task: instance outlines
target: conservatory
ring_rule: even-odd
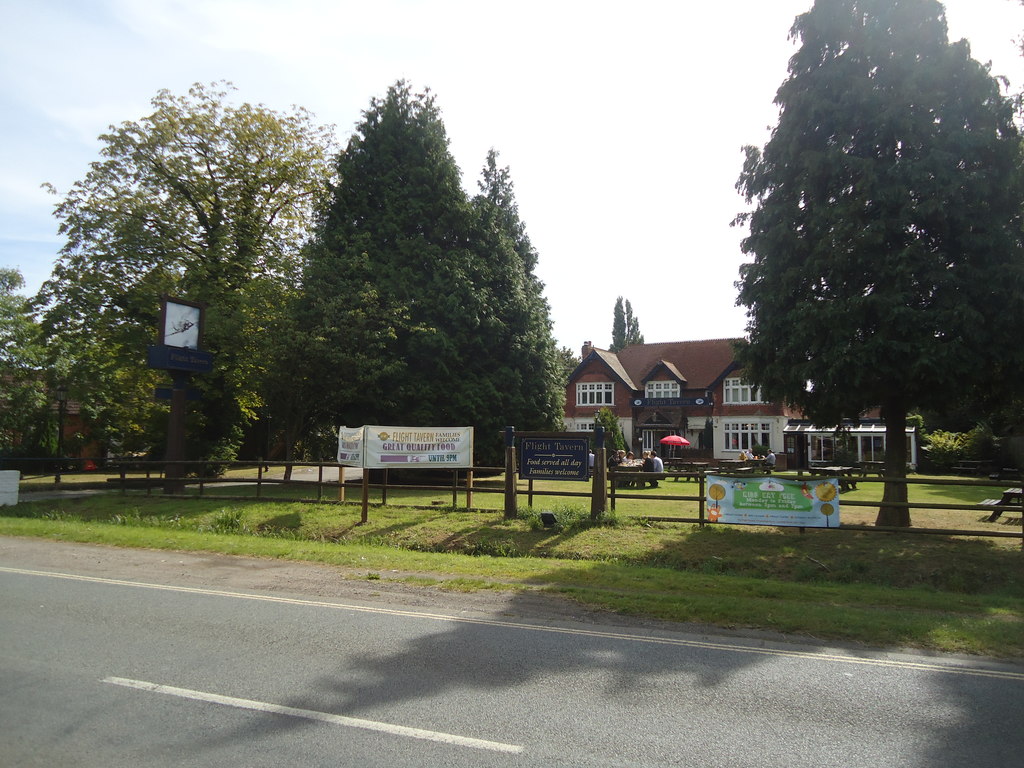
[[[886,428],[884,423],[879,421],[865,421],[854,424],[845,424],[839,428],[831,427],[821,427],[792,419],[784,428],[784,452],[792,457],[789,466],[806,467],[813,465],[854,462],[863,464],[884,462],[886,447]],[[917,432],[915,427],[906,427],[905,432],[906,436],[907,464],[912,469],[916,469],[918,458]]]

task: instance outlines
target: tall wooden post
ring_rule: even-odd
[[[604,428],[598,425],[595,430],[595,458],[592,482],[591,509],[591,519],[595,521],[606,513],[608,505],[608,491],[606,450],[604,446]]]
[[[504,519],[515,519],[518,514],[516,472],[516,461],[514,439],[514,427],[506,427],[505,434],[505,485],[504,508]]]
[[[185,438],[186,391],[188,382],[188,373],[174,370],[171,395],[165,459],[165,473],[164,494],[179,494],[183,492],[184,480]]]

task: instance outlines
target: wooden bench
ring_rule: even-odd
[[[957,474],[968,475],[988,475],[991,468],[991,463],[986,461],[964,460],[952,468]]]
[[[998,507],[1002,506],[1002,499],[985,499],[978,503],[981,507]],[[994,508],[987,520],[987,522],[995,522],[1001,515],[1003,511],[1001,508]]]
[[[1021,502],[1021,488],[1007,488],[1001,499],[985,499],[978,503],[980,507],[994,507],[991,513],[987,520],[989,522],[995,522],[1003,513],[1009,509],[1019,510]]]

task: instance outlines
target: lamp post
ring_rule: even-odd
[[[55,484],[60,484],[64,450],[64,425],[66,413],[67,395],[67,389],[64,384],[60,384],[56,389],[56,395],[58,403],[58,421],[57,454],[58,458],[57,467],[55,475]]]

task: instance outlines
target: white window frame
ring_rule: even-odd
[[[576,386],[576,405],[598,407],[614,405],[614,382],[578,382]]]
[[[763,402],[760,397],[760,393],[758,389],[744,382],[742,378],[736,377],[724,379],[724,403],[729,405],[740,404],[758,404]]]
[[[749,421],[745,422],[735,421],[723,422],[723,430],[724,450],[737,452],[741,450],[749,451],[756,445],[771,446],[771,422]]]
[[[680,387],[679,382],[668,380],[659,380],[657,381],[648,381],[645,385],[645,397],[651,399],[657,399],[680,398]]]

